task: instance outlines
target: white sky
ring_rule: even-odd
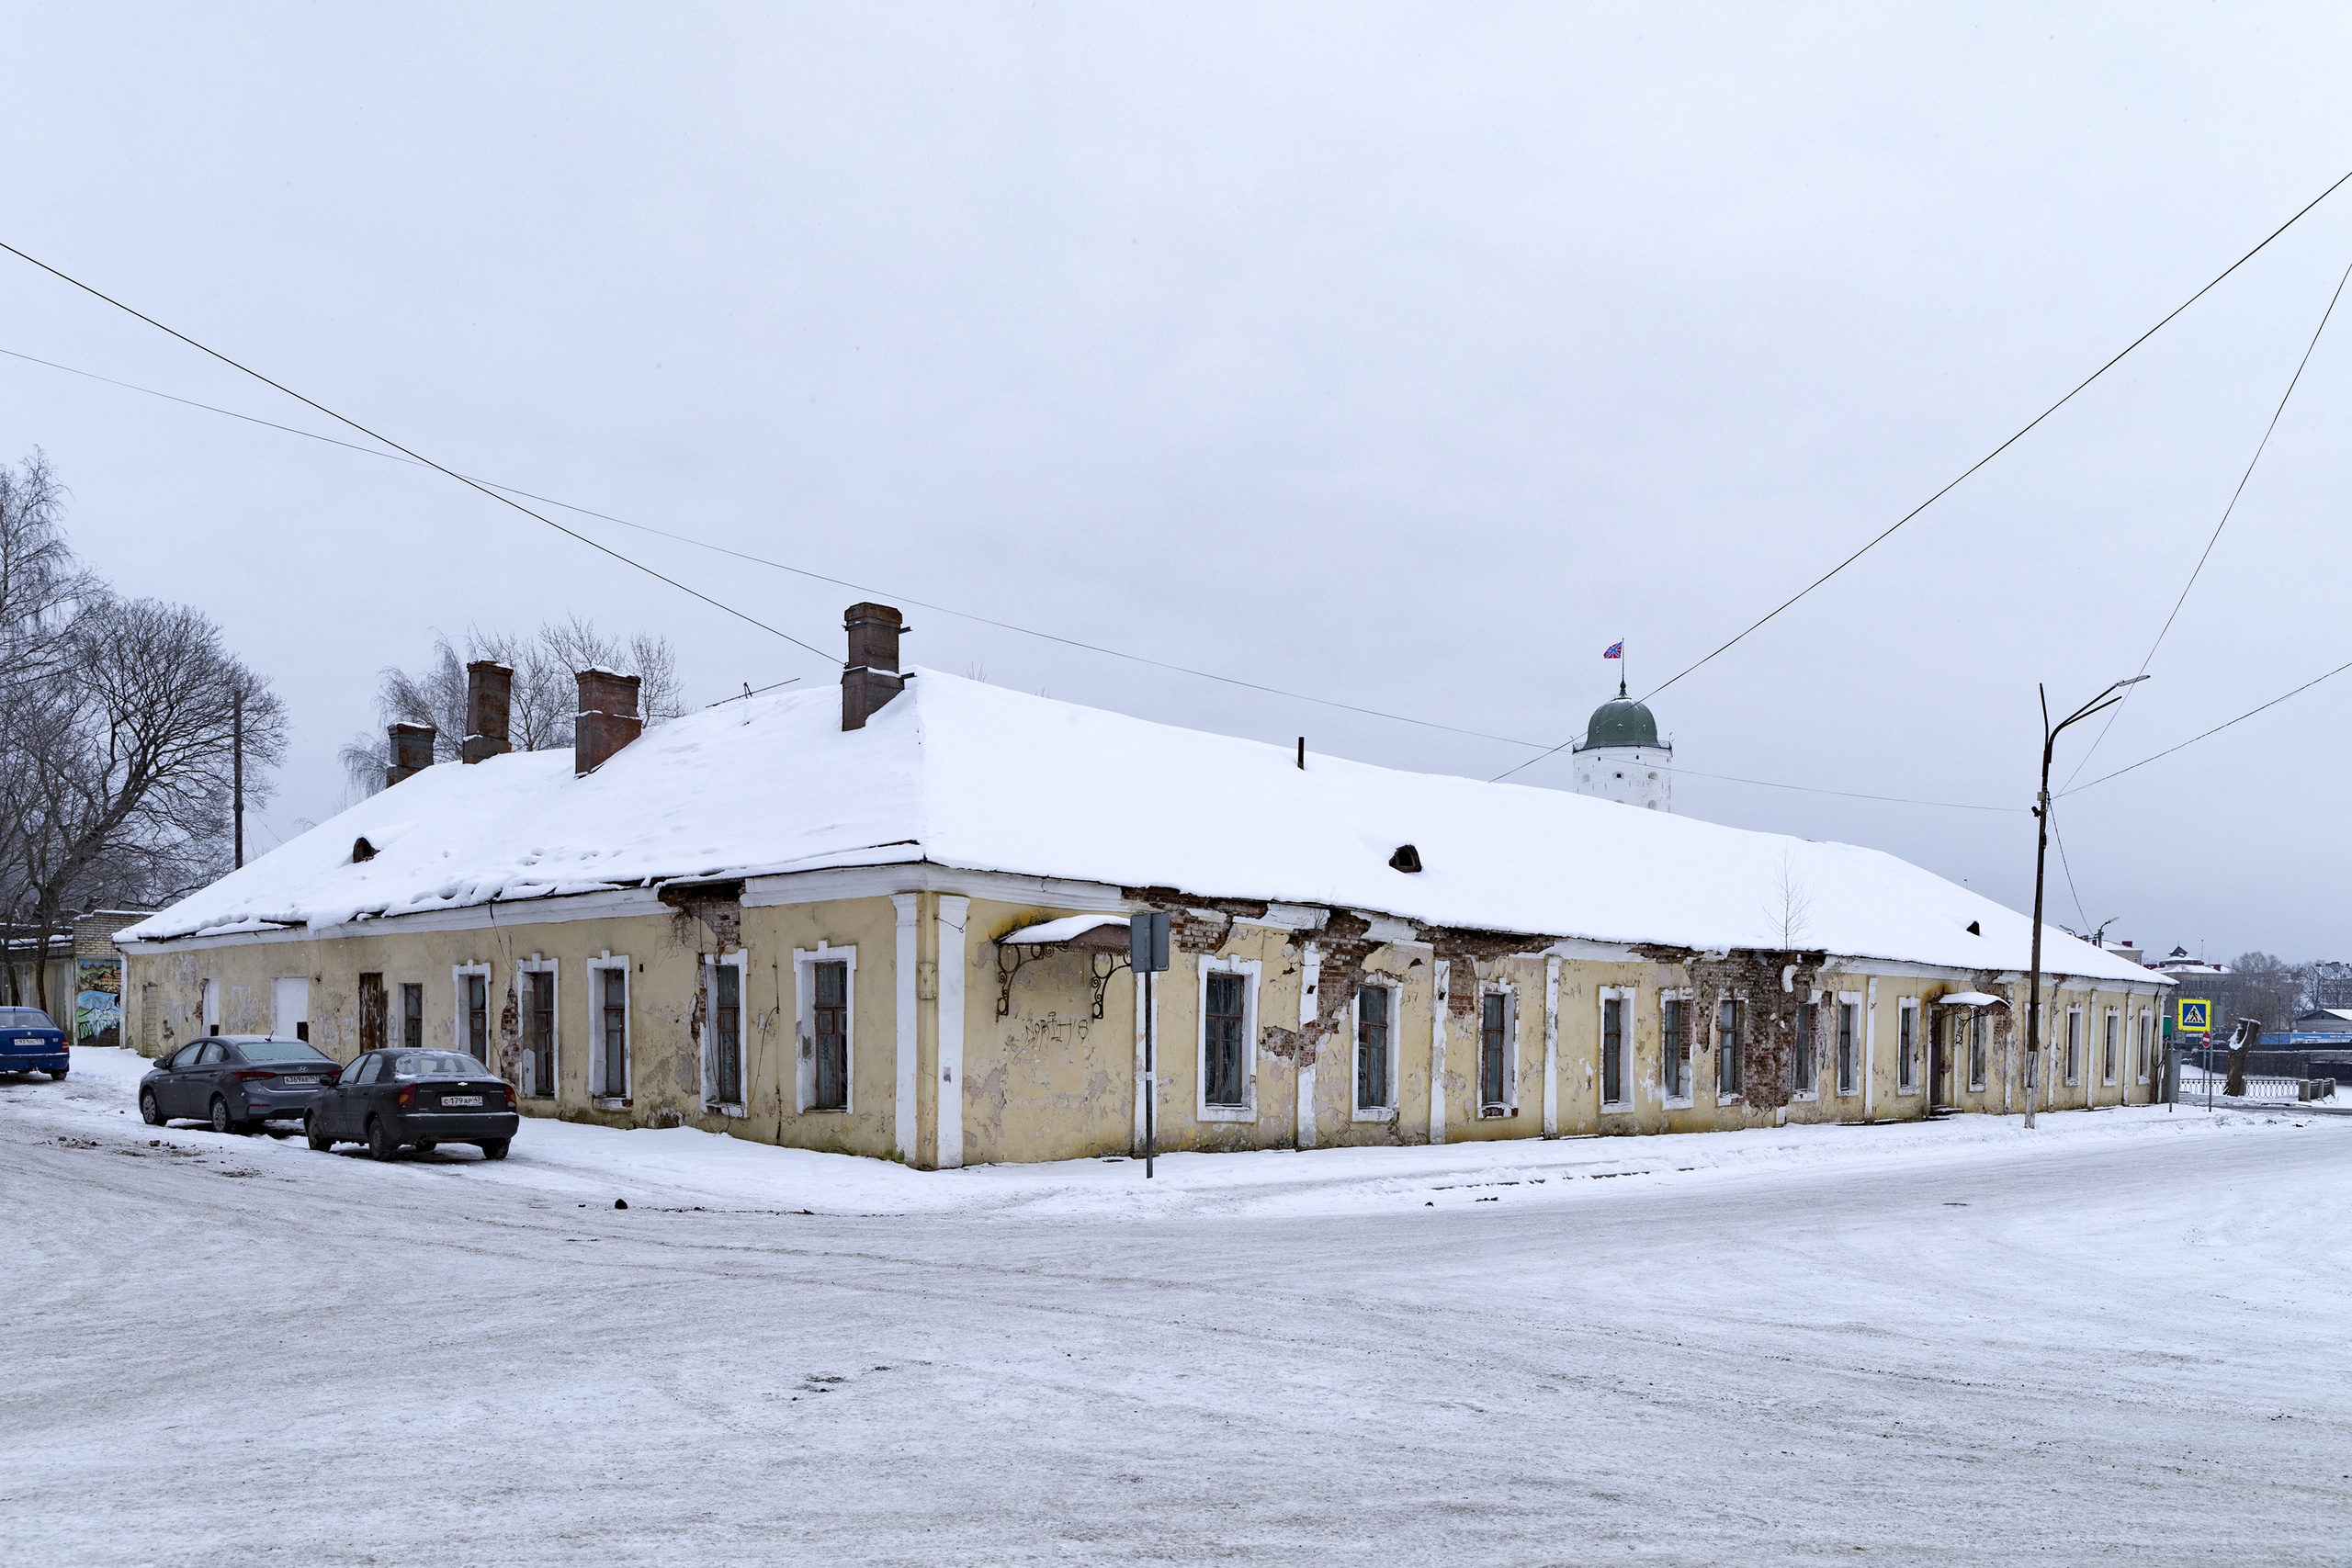
[[[893,7],[114,10],[50,5],[11,12],[7,240],[457,468],[860,583],[1342,701],[1546,743],[1572,736],[1615,681],[1600,649],[1626,637],[1637,693],[1701,654],[1950,479],[2352,166],[2346,17],[2324,8],[1847,8]],[[1807,786],[2023,807],[2038,758],[2034,682],[2067,706],[2137,667],[2229,497],[2352,252],[2349,186],[2065,411],[1838,581],[1656,703],[1687,768]],[[695,699],[833,669],[434,476],[0,357],[0,457],[45,447],[72,488],[74,542],[123,588],[202,604],[290,701],[296,750],[257,847],[337,807],[336,746],[371,724],[374,671],[424,658],[433,636],[566,614],[673,637]],[[2052,854],[2052,918],[2157,946],[2352,955],[2340,809],[2352,676],[2061,807],[2074,889]],[[2343,661],[2345,421],[2352,412],[2352,300],[2346,301],[2145,685],[2082,777],[2139,759]],[[1150,671],[909,606],[917,661],[1162,719],[1416,768],[1492,775],[1529,753]],[[2031,818],[1844,799],[1684,775],[1684,813],[1885,847],[2021,908],[2031,899]],[[318,430],[324,421],[4,256],[0,347]],[[831,651],[850,592],[593,522],[596,536]],[[1565,788],[1566,754],[1521,777]]]

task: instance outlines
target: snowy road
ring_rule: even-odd
[[[2035,1134],[1996,1122],[1442,1149],[1180,1158],[1148,1193],[1128,1163],[930,1174],[704,1139],[529,1123],[504,1167],[462,1156],[382,1167],[282,1141],[148,1130],[125,1112],[136,1065],[88,1051],[67,1084],[0,1079],[0,1316],[15,1336],[0,1410],[0,1562],[2346,1562],[2352,1537],[2352,1118],[2115,1112],[2051,1116]]]

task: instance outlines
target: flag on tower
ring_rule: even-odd
[[[1602,656],[1605,660],[1622,660],[1623,656],[1623,643],[1622,639],[1607,648]]]

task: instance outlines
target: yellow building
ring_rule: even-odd
[[[300,1033],[337,1056],[402,1041],[472,1051],[516,1085],[526,1111],[616,1125],[676,1125],[940,1167],[1127,1152],[1140,1145],[1145,1106],[1143,984],[1126,962],[1128,915],[1155,908],[1171,916],[1172,966],[1155,982],[1158,1145],[1208,1150],[1680,1131],[2024,1109],[2027,919],[1883,852],[1725,828],[1578,794],[1394,771],[1148,722],[898,665],[899,613],[856,605],[842,689],[742,699],[638,735],[633,681],[587,671],[575,752],[508,753],[501,671],[477,665],[466,762],[401,768],[387,790],[124,933],[126,1028],[149,1055],[209,1032]],[[2044,935],[2044,1109],[2144,1103],[2153,1097],[2162,976],[2052,929]]]

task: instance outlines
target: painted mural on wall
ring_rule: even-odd
[[[74,1037],[77,1041],[109,1046],[119,1045],[122,1017],[122,964],[119,960],[82,958],[76,960]]]

